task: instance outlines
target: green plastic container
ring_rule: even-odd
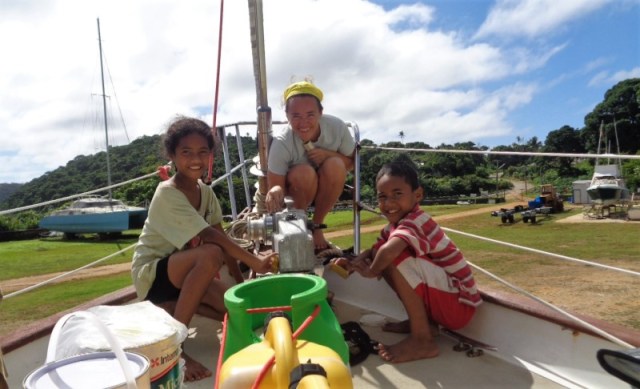
[[[281,274],[256,279],[239,284],[229,289],[225,294],[224,298],[228,313],[225,347],[223,362],[230,356],[250,345],[261,341],[254,331],[263,326],[266,313],[248,313],[247,309],[290,306],[292,311],[288,312],[292,320],[293,332],[311,315],[317,305],[321,307],[318,315],[312,322],[299,336],[298,340],[307,340],[330,348],[336,352],[348,367],[349,361],[349,352],[339,323],[327,300],[327,288],[326,281],[322,278],[314,275],[296,274]]]

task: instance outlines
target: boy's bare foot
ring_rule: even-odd
[[[403,321],[397,322],[389,322],[385,323],[382,327],[382,331],[386,332],[399,333],[410,333],[410,323],[408,319]]]
[[[383,325],[381,329],[385,332],[398,333],[402,334],[406,333],[410,333],[410,323],[408,319],[403,321],[397,322],[388,322]],[[436,325],[429,323],[429,329],[432,337],[439,335],[440,331]]]
[[[322,229],[315,229],[313,232],[313,238],[314,246],[316,250],[323,250],[329,248],[329,244],[327,240],[324,237]]]
[[[378,353],[383,360],[394,363],[399,363],[422,359],[433,358],[439,355],[439,349],[437,345],[432,339],[420,338],[410,335],[394,345],[389,346],[381,344],[378,345]]]
[[[185,381],[189,382],[194,381],[200,380],[211,376],[213,373],[200,363],[192,358],[183,351],[182,356],[185,361]]]

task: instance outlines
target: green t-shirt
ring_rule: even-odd
[[[132,277],[139,299],[145,298],[155,278],[157,262],[161,259],[184,247],[188,242],[204,229],[209,226],[219,224],[222,220],[222,212],[218,201],[211,187],[199,181],[201,196],[200,208],[196,209],[191,205],[185,195],[167,181],[159,183],[149,207],[148,215],[138,242],[134,250],[132,268]]]

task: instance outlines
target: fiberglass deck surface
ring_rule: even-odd
[[[351,368],[354,388],[549,388],[563,387],[540,376],[531,373],[516,363],[508,363],[489,352],[485,352],[482,356],[473,358],[467,357],[464,352],[457,352],[452,349],[456,342],[440,334],[437,339],[442,354],[434,359],[398,364],[385,363],[376,355],[371,355],[362,363]],[[198,316],[192,321],[192,327],[197,329],[196,337],[185,340],[185,350],[215,372],[219,350],[218,336],[221,332],[221,323]],[[42,365],[46,355],[48,337],[40,339],[5,356],[9,373],[9,388],[20,388],[25,376]],[[340,322],[357,321],[365,314],[371,313],[334,300],[334,310]],[[375,327],[363,325],[362,327],[372,338],[383,343],[392,344],[402,339],[402,335],[382,332],[379,327]],[[214,388],[215,379],[212,377],[201,381],[186,383],[185,389]]]

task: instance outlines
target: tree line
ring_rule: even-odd
[[[361,196],[364,201],[374,199],[375,177],[381,165],[398,158],[404,159],[414,164],[419,172],[421,183],[428,197],[440,197],[475,194],[505,190],[511,187],[510,179],[526,180],[534,184],[553,184],[562,192],[570,194],[572,181],[590,179],[593,173],[595,158],[581,159],[562,157],[501,156],[477,154],[401,152],[405,149],[477,150],[488,151],[488,147],[469,142],[432,146],[422,142],[402,143],[404,136],[401,130],[401,142],[393,141],[377,145],[369,139],[361,139]],[[528,139],[518,137],[512,144],[493,147],[495,151],[574,153],[597,153],[601,134],[615,147],[607,152],[618,153],[617,144],[621,154],[636,155],[640,149],[640,78],[621,81],[606,92],[603,100],[585,118],[585,126],[580,129],[565,126],[549,132],[544,142],[535,137]],[[12,209],[89,191],[107,185],[105,151],[90,156],[80,155],[62,166],[16,188],[4,186],[2,190],[9,190],[13,193],[0,202],[0,209]],[[113,184],[147,175],[168,162],[163,154],[161,137],[157,135],[138,138],[128,145],[110,147],[110,159]],[[146,205],[151,199],[159,180],[158,175],[115,189],[112,196],[131,205]],[[65,204],[64,203],[0,217],[0,231],[35,228],[43,215]],[[640,185],[640,160],[626,160],[623,164],[623,173],[628,187],[635,192]],[[250,159],[258,153],[257,140],[248,133],[240,138],[245,158]],[[233,178],[234,195],[239,206],[247,203],[241,175],[235,174]],[[236,167],[240,162],[235,135],[226,135],[231,165]],[[230,213],[229,193],[225,184],[214,187],[224,212]],[[226,169],[221,151],[217,150],[214,157],[213,177],[221,177]],[[251,197],[254,193],[256,177],[250,175]],[[401,151],[376,150],[377,146],[397,149]]]

